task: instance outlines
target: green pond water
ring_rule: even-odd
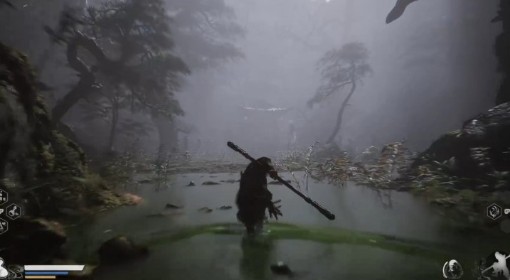
[[[452,258],[461,261],[468,275],[476,260],[494,251],[510,249],[510,235],[489,236],[467,231],[459,231],[457,225],[441,216],[427,204],[407,193],[395,192],[383,195],[367,188],[350,184],[340,187],[310,180],[308,195],[335,214],[337,219],[331,222],[285,187],[278,185],[268,186],[276,199],[282,199],[282,211],[284,215],[278,222],[266,225],[265,234],[254,239],[244,236],[242,227],[236,222],[234,201],[238,186],[238,182],[226,183],[221,181],[239,179],[239,174],[226,173],[222,174],[186,174],[172,176],[167,182],[158,184],[144,184],[129,190],[144,198],[144,203],[134,207],[124,207],[110,211],[71,229],[70,247],[79,259],[90,262],[101,242],[120,234],[126,235],[141,243],[147,244],[151,252],[148,257],[132,263],[103,270],[97,277],[101,279],[190,279],[284,279],[289,277],[271,274],[270,265],[283,260],[294,272],[293,279],[442,279],[441,270],[444,262]],[[167,203],[178,205],[183,209],[173,210],[164,209]],[[220,182],[220,185],[201,185],[206,181]],[[229,210],[219,210],[222,205],[234,206]],[[203,207],[211,208],[213,212],[198,211]],[[197,186],[189,187],[185,186],[192,180]],[[290,178],[289,174],[283,174],[283,178]]]

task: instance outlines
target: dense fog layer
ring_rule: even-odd
[[[492,105],[498,82],[492,40],[498,32],[498,26],[489,23],[496,12],[496,2],[453,0],[449,1],[435,0],[421,1],[412,5],[401,19],[389,25],[384,24],[385,13],[391,9],[395,1],[289,1],[231,1],[239,20],[246,31],[246,37],[238,42],[246,58],[230,63],[221,69],[192,76],[189,85],[181,97],[189,121],[195,123],[199,132],[195,136],[206,140],[211,147],[221,146],[226,139],[232,139],[252,149],[264,147],[268,152],[275,149],[285,149],[289,139],[289,126],[292,121],[296,125],[298,146],[307,146],[316,141],[324,141],[334,124],[336,113],[345,94],[334,96],[326,103],[311,109],[306,107],[306,101],[313,95],[320,78],[316,70],[316,62],[325,51],[353,41],[364,43],[370,52],[369,62],[373,69],[373,75],[367,77],[349,104],[342,132],[344,148],[359,150],[370,145],[379,145],[392,141],[406,139],[411,147],[422,150],[443,132],[461,127],[463,121]],[[284,112],[266,113],[242,110],[241,106],[261,108],[289,108]]]
[[[243,1],[229,0],[224,3],[231,8],[232,20],[243,29],[242,34],[218,39],[236,47],[240,54],[209,67],[192,67],[198,63],[186,55],[186,50],[196,48],[199,44],[174,31],[176,48],[191,67],[191,75],[184,78],[183,86],[176,95],[185,114],[174,119],[167,136],[162,135],[147,116],[130,115],[126,118],[141,119],[148,134],[137,137],[147,152],[156,153],[159,141],[174,141],[172,151],[189,151],[193,153],[225,153],[225,141],[231,140],[258,154],[273,153],[291,148],[303,148],[317,141],[324,142],[333,128],[339,107],[349,90],[345,89],[312,108],[306,106],[321,82],[317,62],[328,50],[342,47],[345,43],[358,42],[364,44],[369,54],[368,60],[373,72],[362,79],[347,107],[339,137],[340,147],[351,152],[358,152],[371,145],[381,145],[393,141],[406,140],[409,147],[415,150],[422,150],[441,134],[460,127],[465,120],[492,106],[499,79],[493,48],[493,42],[500,29],[499,25],[490,22],[497,12],[497,1],[461,0],[421,0],[411,4],[401,18],[389,24],[384,23],[386,15],[395,4],[395,0],[263,0]],[[3,10],[2,39],[28,53],[39,69],[44,82],[55,90],[45,98],[52,105],[65,93],[76,78],[74,73],[66,68],[66,62],[57,45],[51,43],[40,26],[56,24],[59,12],[67,4],[54,0],[43,4],[30,1],[18,13]],[[108,125],[99,121],[84,121],[81,108],[75,108],[63,119],[79,136],[91,145],[103,145],[107,137],[96,137],[108,133]],[[74,1],[74,5],[83,8],[101,3],[97,1]],[[120,151],[128,143],[120,138],[116,145]],[[173,2],[187,2],[167,0],[169,7],[176,7]],[[177,15],[182,7],[170,11]],[[53,6],[53,10],[46,9],[47,5]],[[177,17],[174,23],[182,24]]]

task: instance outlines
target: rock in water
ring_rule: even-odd
[[[169,203],[168,202],[165,206],[166,209],[178,209],[182,208],[182,207]]]
[[[285,263],[280,261],[276,264],[271,265],[271,270],[274,274],[283,275],[292,275],[292,272],[289,267]]]
[[[206,181],[201,184],[203,185],[219,185],[220,183],[212,181]]]
[[[239,181],[235,179],[229,179],[227,180],[222,180],[219,182],[230,183],[230,184],[235,183]]]
[[[187,186],[195,186],[195,183],[192,181],[191,180]]]
[[[211,208],[205,207],[203,207],[199,209],[200,212],[211,213],[213,210]]]
[[[111,264],[117,264],[142,257],[148,255],[148,250],[145,246],[136,245],[132,240],[125,236],[118,236],[108,240],[102,244],[98,251],[100,263],[108,265]]]
[[[232,209],[232,206],[229,206],[225,205],[218,208],[221,210],[228,210]]]

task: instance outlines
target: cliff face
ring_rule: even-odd
[[[499,65],[498,69],[503,75],[503,79],[498,92],[496,100],[496,104],[499,104],[510,101],[510,1],[500,0],[500,4],[499,11],[497,17],[492,21],[501,21],[503,30],[501,34],[496,38],[495,47],[495,53],[498,58]]]
[[[493,22],[501,23],[503,32],[496,37],[494,48],[498,63],[498,71],[502,74],[502,78],[495,102],[497,106],[464,123],[463,127],[459,130],[448,133],[437,139],[414,163],[413,168],[415,172],[422,166],[439,163],[443,165],[443,170],[454,176],[473,179],[476,185],[503,186],[508,187],[510,168],[510,1],[501,0],[499,4],[499,11]],[[508,182],[503,184],[500,182]]]
[[[4,257],[15,263],[50,263],[58,259],[60,263],[66,256],[63,246],[67,239],[65,231],[59,223],[48,219],[63,219],[68,216],[85,214],[100,208],[117,206],[126,202],[126,199],[113,192],[102,178],[88,172],[85,155],[79,146],[61,134],[52,124],[48,110],[38,92],[38,84],[31,66],[24,55],[0,42],[0,187],[8,191],[10,200],[23,206],[23,217],[9,222],[9,231],[3,234],[0,243]]]
[[[101,178],[88,172],[85,155],[79,146],[61,134],[52,124],[49,113],[43,101],[39,96],[37,82],[33,71],[25,56],[17,51],[0,43],[0,154],[0,182],[13,196],[22,201],[28,215],[39,217],[60,217],[66,214],[78,214],[98,206],[105,206],[111,204],[118,205],[121,201],[120,197],[114,194]]]

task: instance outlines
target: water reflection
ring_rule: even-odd
[[[443,244],[449,244],[453,247],[477,251],[493,244],[498,240],[484,238],[479,232],[458,232],[451,221],[439,215],[426,203],[408,193],[385,190],[379,192],[349,183],[340,188],[329,184],[311,180],[309,194],[314,200],[318,201],[338,217],[334,222],[328,220],[285,187],[271,184],[270,189],[276,199],[282,199],[282,211],[284,215],[279,222],[297,225],[318,227],[337,228],[388,235],[397,237]],[[94,248],[98,248],[101,242],[118,234],[128,235],[136,240],[149,240],[154,232],[172,232],[184,227],[221,223],[236,223],[235,209],[220,210],[221,205],[233,205],[238,187],[238,174],[208,174],[198,173],[193,174],[170,176],[165,184],[152,181],[144,184],[132,192],[144,198],[144,202],[136,207],[121,207],[97,217],[94,221],[74,229],[75,233],[70,233],[71,247],[77,247],[76,252],[86,249],[91,255]],[[163,212],[168,203],[183,206],[178,215],[153,215]],[[212,178],[222,184],[213,186],[201,185]],[[204,207],[214,210],[209,212],[197,211]],[[194,181],[196,186],[188,188],[189,181]],[[290,178],[290,174],[280,174],[285,178]],[[83,240],[87,240],[87,247],[83,248]],[[507,240],[499,240],[498,245]],[[141,181],[147,178],[136,178]],[[237,240],[235,246],[239,249]],[[303,173],[296,173],[297,177]]]
[[[270,276],[269,268],[271,264],[271,261],[274,250],[274,244],[272,239],[261,236],[256,237],[250,236],[244,236],[241,240],[241,248],[242,254],[239,265],[240,272],[244,279],[268,279]]]

